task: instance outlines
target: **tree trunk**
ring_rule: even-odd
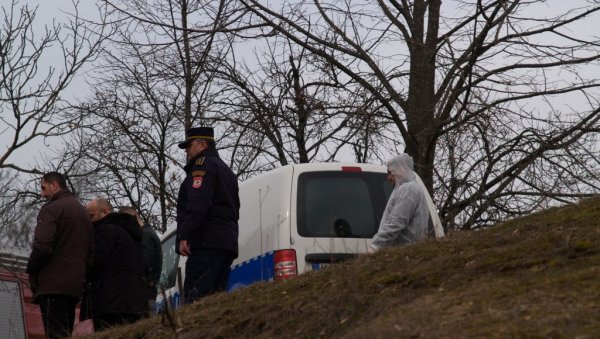
[[[411,28],[413,40],[409,45],[411,56],[408,102],[407,123],[407,129],[410,137],[406,142],[406,152],[413,157],[415,170],[423,181],[429,192],[433,194],[433,166],[436,138],[436,130],[434,114],[436,105],[435,100],[435,80],[437,39],[439,24],[439,17],[440,1],[430,1],[427,7],[426,1],[415,1],[414,14],[414,22]],[[425,33],[425,18],[427,18],[427,30]],[[428,8],[429,13],[425,15]]]

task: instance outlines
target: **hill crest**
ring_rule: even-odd
[[[260,283],[234,292],[213,295],[173,313],[179,325],[174,328],[164,315],[145,320],[132,325],[94,334],[93,338],[193,338],[242,337],[253,338],[342,337],[346,338],[445,337],[473,338],[478,337],[568,337],[591,338],[600,334],[600,196],[577,203],[547,210],[484,230],[455,232],[441,240],[430,240],[416,245],[382,251],[373,255],[361,255],[357,259],[287,281]]]

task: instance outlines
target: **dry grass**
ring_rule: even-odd
[[[573,205],[552,209],[481,231],[452,233],[441,241],[430,241],[414,246],[393,249],[369,255],[288,281],[258,284],[232,293],[214,295],[177,311],[175,315],[181,322],[177,332],[158,316],[132,325],[97,334],[93,338],[275,338],[336,338],[392,338],[403,337],[448,338],[514,337],[521,338],[597,338],[600,334],[600,197]]]

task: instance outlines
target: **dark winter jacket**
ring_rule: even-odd
[[[37,225],[34,232],[34,239],[26,270],[28,274],[34,296],[34,302],[37,303],[39,295],[57,294],[70,296],[79,299],[81,295],[86,269],[91,263],[93,252],[92,224],[85,208],[74,197],[71,192],[65,189],[58,192],[42,207],[37,217]]]
[[[92,303],[91,316],[96,316],[106,314],[135,314],[140,315],[148,311],[148,306],[146,294],[146,285],[144,279],[144,266],[141,243],[142,237],[142,231],[134,217],[125,213],[111,213],[94,223],[94,233],[95,255],[94,264],[89,278],[91,285],[90,291]]]
[[[240,204],[237,179],[231,170],[219,157],[217,152],[213,147],[204,151],[197,157],[189,161],[184,168],[186,172],[186,177],[180,187],[177,205],[177,241],[176,250],[179,251],[179,240],[185,240],[189,241],[191,249],[197,248],[220,249],[229,251],[237,258],[238,250],[238,224]]]
[[[151,226],[145,225],[142,229],[143,234],[142,243],[143,256],[145,271],[145,276],[147,287],[147,299],[155,299],[157,295],[157,285],[160,278],[162,266],[162,250],[160,241],[154,229]]]

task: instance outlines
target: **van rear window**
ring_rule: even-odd
[[[298,179],[297,216],[298,234],[304,237],[334,237],[357,238],[370,238],[377,232],[380,220],[388,198],[393,188],[387,181],[385,173],[363,172],[352,172],[323,171],[319,172],[309,172],[300,174]]]

